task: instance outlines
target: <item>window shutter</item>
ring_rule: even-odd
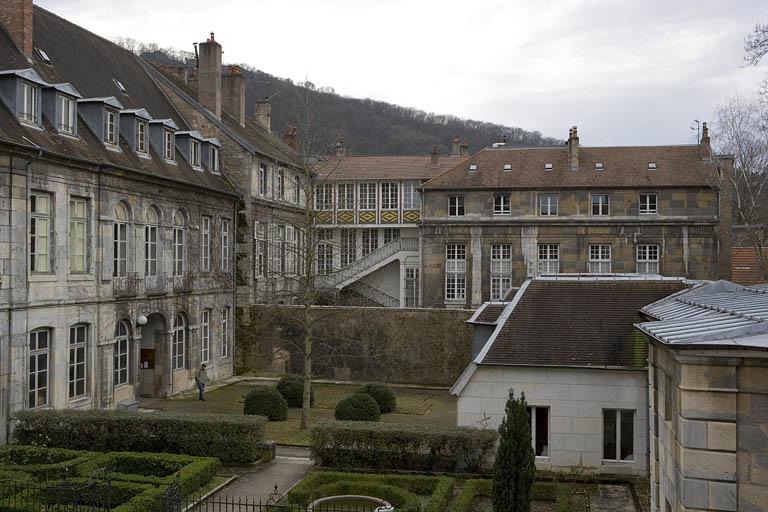
[[[101,237],[102,259],[102,280],[108,281],[112,279],[113,269],[113,231],[111,222],[102,224]]]

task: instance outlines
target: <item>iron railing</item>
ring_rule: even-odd
[[[93,479],[86,481],[64,481],[47,484],[9,480],[0,480],[0,511],[46,512],[107,512],[112,510],[112,486],[109,478],[105,479]]]
[[[158,273],[154,275],[145,275],[144,278],[145,294],[163,294],[167,292],[167,281],[165,273]]]
[[[112,280],[113,286],[113,296],[136,296],[139,292],[139,285],[140,281],[138,273],[129,273],[125,275],[113,276]]]
[[[193,283],[194,277],[192,272],[186,271],[178,275],[172,276],[173,290],[175,293],[182,292],[187,292],[192,291],[193,287]]]
[[[349,289],[368,299],[381,305],[381,306],[393,308],[396,307],[400,307],[400,299],[392,296],[374,287],[369,285],[363,281],[356,281],[349,286]]]
[[[316,281],[317,288],[329,288],[340,287],[374,265],[381,262],[394,255],[402,251],[410,251],[417,252],[419,248],[419,242],[418,238],[404,238],[400,237],[384,245],[346,266],[330,274],[317,276]]]

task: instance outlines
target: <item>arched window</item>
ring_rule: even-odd
[[[173,239],[173,256],[174,260],[173,271],[174,275],[182,275],[185,269],[185,222],[184,215],[179,211],[174,216]]]
[[[185,357],[186,353],[186,348],[187,328],[186,319],[184,315],[180,313],[176,315],[172,332],[172,366],[174,370],[184,369],[186,366],[186,361]]]
[[[52,330],[47,328],[32,330],[29,335],[28,383],[29,381],[27,406],[31,409],[48,405],[49,398],[50,357]]]
[[[120,202],[115,209],[115,218],[113,230],[113,276],[123,276],[127,275],[127,265],[128,243],[127,239],[128,229],[128,219],[129,221],[128,211],[124,203]]]
[[[129,333],[129,327],[126,321],[121,321],[116,324],[114,355],[114,387],[129,383],[129,365],[130,355],[129,346],[130,342]]]
[[[145,267],[145,275],[152,276],[156,276],[158,269],[158,232],[159,216],[156,208],[153,206],[147,210],[146,217],[147,223],[145,227],[145,245],[144,249]]]

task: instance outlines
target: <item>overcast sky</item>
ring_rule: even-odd
[[[711,119],[716,107],[732,94],[754,94],[768,69],[742,67],[743,40],[757,21],[768,21],[768,3],[764,0],[525,0],[206,0],[35,0],[36,4],[107,38],[120,36],[186,50],[213,31],[223,47],[225,63],[246,63],[266,72],[298,81],[307,78],[319,86],[333,86],[338,94],[367,97],[425,110],[542,131],[545,135],[566,139],[569,125],[577,124],[584,145],[617,145],[687,143],[695,141],[692,119]]]

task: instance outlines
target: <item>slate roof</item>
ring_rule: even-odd
[[[577,171],[570,171],[567,147],[527,148],[487,148],[471,156],[468,160],[433,178],[424,185],[425,189],[499,188],[505,189],[556,188],[667,187],[690,186],[715,186],[717,179],[715,164],[703,162],[699,145],[679,145],[674,146],[622,147],[579,147],[579,165]],[[657,170],[648,170],[648,162],[656,162]],[[595,170],[595,162],[603,163],[605,170]],[[469,165],[477,165],[477,171],[469,172]],[[511,164],[511,171],[503,171],[505,164]],[[545,164],[552,164],[552,170],[545,170]]]
[[[495,324],[508,303],[504,302],[486,302],[478,308],[471,318],[466,322],[472,324]]]
[[[33,65],[25,60],[1,26],[0,29],[0,69],[28,68],[32,66],[49,84],[69,82],[85,97],[115,97],[127,109],[145,108],[154,118],[170,118],[182,129],[189,129],[187,124],[145,71],[134,54],[39,7],[34,6],[34,46],[43,49],[51,59],[51,65],[40,62],[35,54]],[[21,124],[4,104],[0,103],[0,141],[40,149],[64,157],[106,164],[165,179],[236,195],[235,191],[225,176],[193,170],[177,152],[176,165],[167,164],[150,144],[150,159],[139,158],[121,135],[119,142],[122,152],[108,151],[102,142],[79,117],[78,120],[79,139],[59,135],[47,119],[43,117],[43,130],[34,129]],[[121,93],[113,79],[120,80],[129,94]]]
[[[647,341],[634,330],[633,325],[639,318],[639,311],[645,305],[686,288],[682,280],[651,279],[598,279],[586,280],[572,279],[534,279],[521,289],[500,320],[503,324],[492,336],[476,360],[476,364],[501,365],[617,368],[644,368],[647,360]]]
[[[437,167],[431,165],[431,155],[417,156],[344,156],[340,158],[333,156],[327,157],[326,162],[316,165],[319,179],[339,181],[348,180],[380,180],[384,179],[401,180],[407,179],[424,180],[432,178],[451,169],[467,159],[467,157],[440,156]]]

